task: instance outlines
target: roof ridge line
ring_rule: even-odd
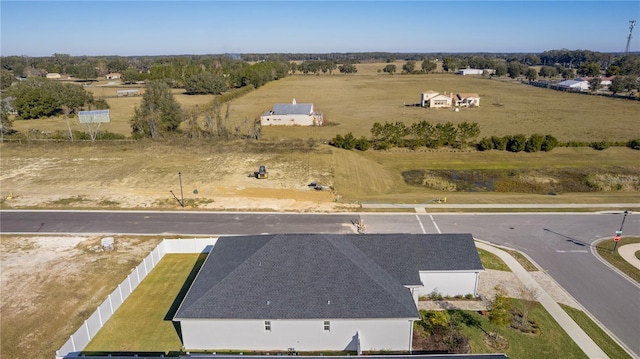
[[[354,260],[351,256],[347,255],[342,245],[346,244],[354,249],[360,255],[360,259],[369,262],[368,264],[374,268],[377,272],[387,279],[405,289],[409,290],[393,276],[383,268],[374,260],[359,248],[350,240],[341,241],[337,241],[334,235],[324,235],[328,242],[354,264],[372,280],[376,283],[395,299],[397,303],[402,305],[407,309],[417,311],[417,307],[412,299],[413,307],[407,307],[400,296],[398,296],[398,292],[390,290],[381,280],[383,278],[379,276],[373,276],[371,272],[367,270],[363,267],[362,262]]]

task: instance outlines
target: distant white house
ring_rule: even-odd
[[[125,89],[123,90],[116,90],[116,93],[118,97],[131,96],[135,96],[140,95],[140,93],[139,89]]]
[[[274,234],[219,238],[205,261],[172,320],[179,322],[184,348],[194,350],[311,351],[332,350],[372,351],[376,350],[411,351],[413,322],[421,319],[417,307],[419,296],[437,292],[445,296],[477,294],[478,274],[484,270],[471,234],[381,234],[359,235],[319,234]]]
[[[458,93],[455,98],[456,104],[456,106],[461,107],[476,107],[480,105],[480,98],[478,94],[474,93]]]
[[[110,73],[106,75],[105,74],[105,79],[119,79],[121,78],[121,74],[119,73]]]
[[[313,103],[302,103],[298,104],[294,98],[291,104],[278,103],[274,105],[273,109],[264,113],[260,117],[260,122],[262,126],[281,125],[288,126],[292,126],[296,125],[301,126],[321,126],[323,123],[323,113],[314,112]]]
[[[469,68],[465,69],[461,69],[457,71],[457,74],[460,75],[481,75],[483,74],[485,70],[479,69],[474,69]]]
[[[556,84],[555,87],[561,89],[577,91],[588,91],[590,87],[588,81],[584,80],[566,80]]]
[[[60,79],[61,77],[62,76],[58,73],[47,73],[46,76],[47,79]]]
[[[605,87],[609,87],[612,83],[612,80],[617,76],[610,76],[608,77],[602,77],[600,78],[601,82],[600,81],[601,86]]]

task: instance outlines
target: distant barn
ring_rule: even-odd
[[[136,96],[140,94],[140,91],[137,89],[127,89],[125,90],[117,90],[116,93],[118,97],[132,96]]]
[[[294,98],[291,104],[275,104],[272,110],[263,113],[260,117],[261,126],[279,125],[292,126],[296,125],[301,126],[321,126],[323,123],[323,113],[314,112],[313,103],[302,103],[298,104]]]

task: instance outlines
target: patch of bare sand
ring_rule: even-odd
[[[79,326],[82,318],[91,313],[103,300],[159,242],[157,238],[116,237],[116,246],[114,251],[95,252],[90,249],[100,244],[100,237],[77,236],[19,236],[1,235],[0,240],[0,313],[0,357],[12,358],[28,356],[33,357],[53,357],[55,352]]]
[[[495,297],[496,291],[496,286],[501,286],[506,292],[508,297],[523,299],[523,291],[525,288],[521,281],[511,272],[495,270],[486,270],[480,273],[478,283],[478,293],[481,300],[452,300],[434,301],[428,300],[419,302],[418,309],[431,310],[456,309],[480,311],[479,310],[489,310],[491,300]],[[530,273],[534,278],[556,302],[576,308],[580,308],[579,304],[563,289],[543,271],[535,271]]]
[[[480,294],[484,297],[491,299],[495,296],[495,287],[498,285],[502,286],[507,292],[507,296],[515,298],[522,298],[522,291],[525,287],[520,280],[516,277],[514,273],[510,272],[494,270],[485,270],[485,272],[481,272],[479,277],[478,290]],[[542,271],[531,271],[530,274],[556,302],[579,308],[579,306],[571,296],[562,288],[546,273]]]

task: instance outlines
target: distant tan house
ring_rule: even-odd
[[[478,94],[472,93],[458,93],[455,98],[456,106],[461,107],[475,107],[479,106],[480,102],[480,98]]]
[[[323,123],[323,113],[314,112],[313,103],[302,103],[298,104],[294,98],[291,104],[275,104],[272,110],[263,113],[260,117],[261,126],[281,125],[288,126],[292,126],[296,125],[301,126],[321,126]]]
[[[114,79],[119,79],[121,78],[121,74],[119,73],[110,73],[106,75],[105,74],[105,79],[109,80]]]
[[[46,76],[47,79],[60,79],[61,77],[62,76],[58,73],[47,73]]]
[[[438,108],[448,108],[452,106],[452,100],[451,96],[447,96],[446,93],[443,95],[437,92],[433,91],[428,91],[421,94],[421,99],[420,101],[421,107]]]
[[[480,103],[480,97],[474,93],[461,93],[455,94],[446,92],[443,94],[433,91],[428,91],[421,94],[420,103],[421,107],[436,108],[464,107],[477,107]]]

